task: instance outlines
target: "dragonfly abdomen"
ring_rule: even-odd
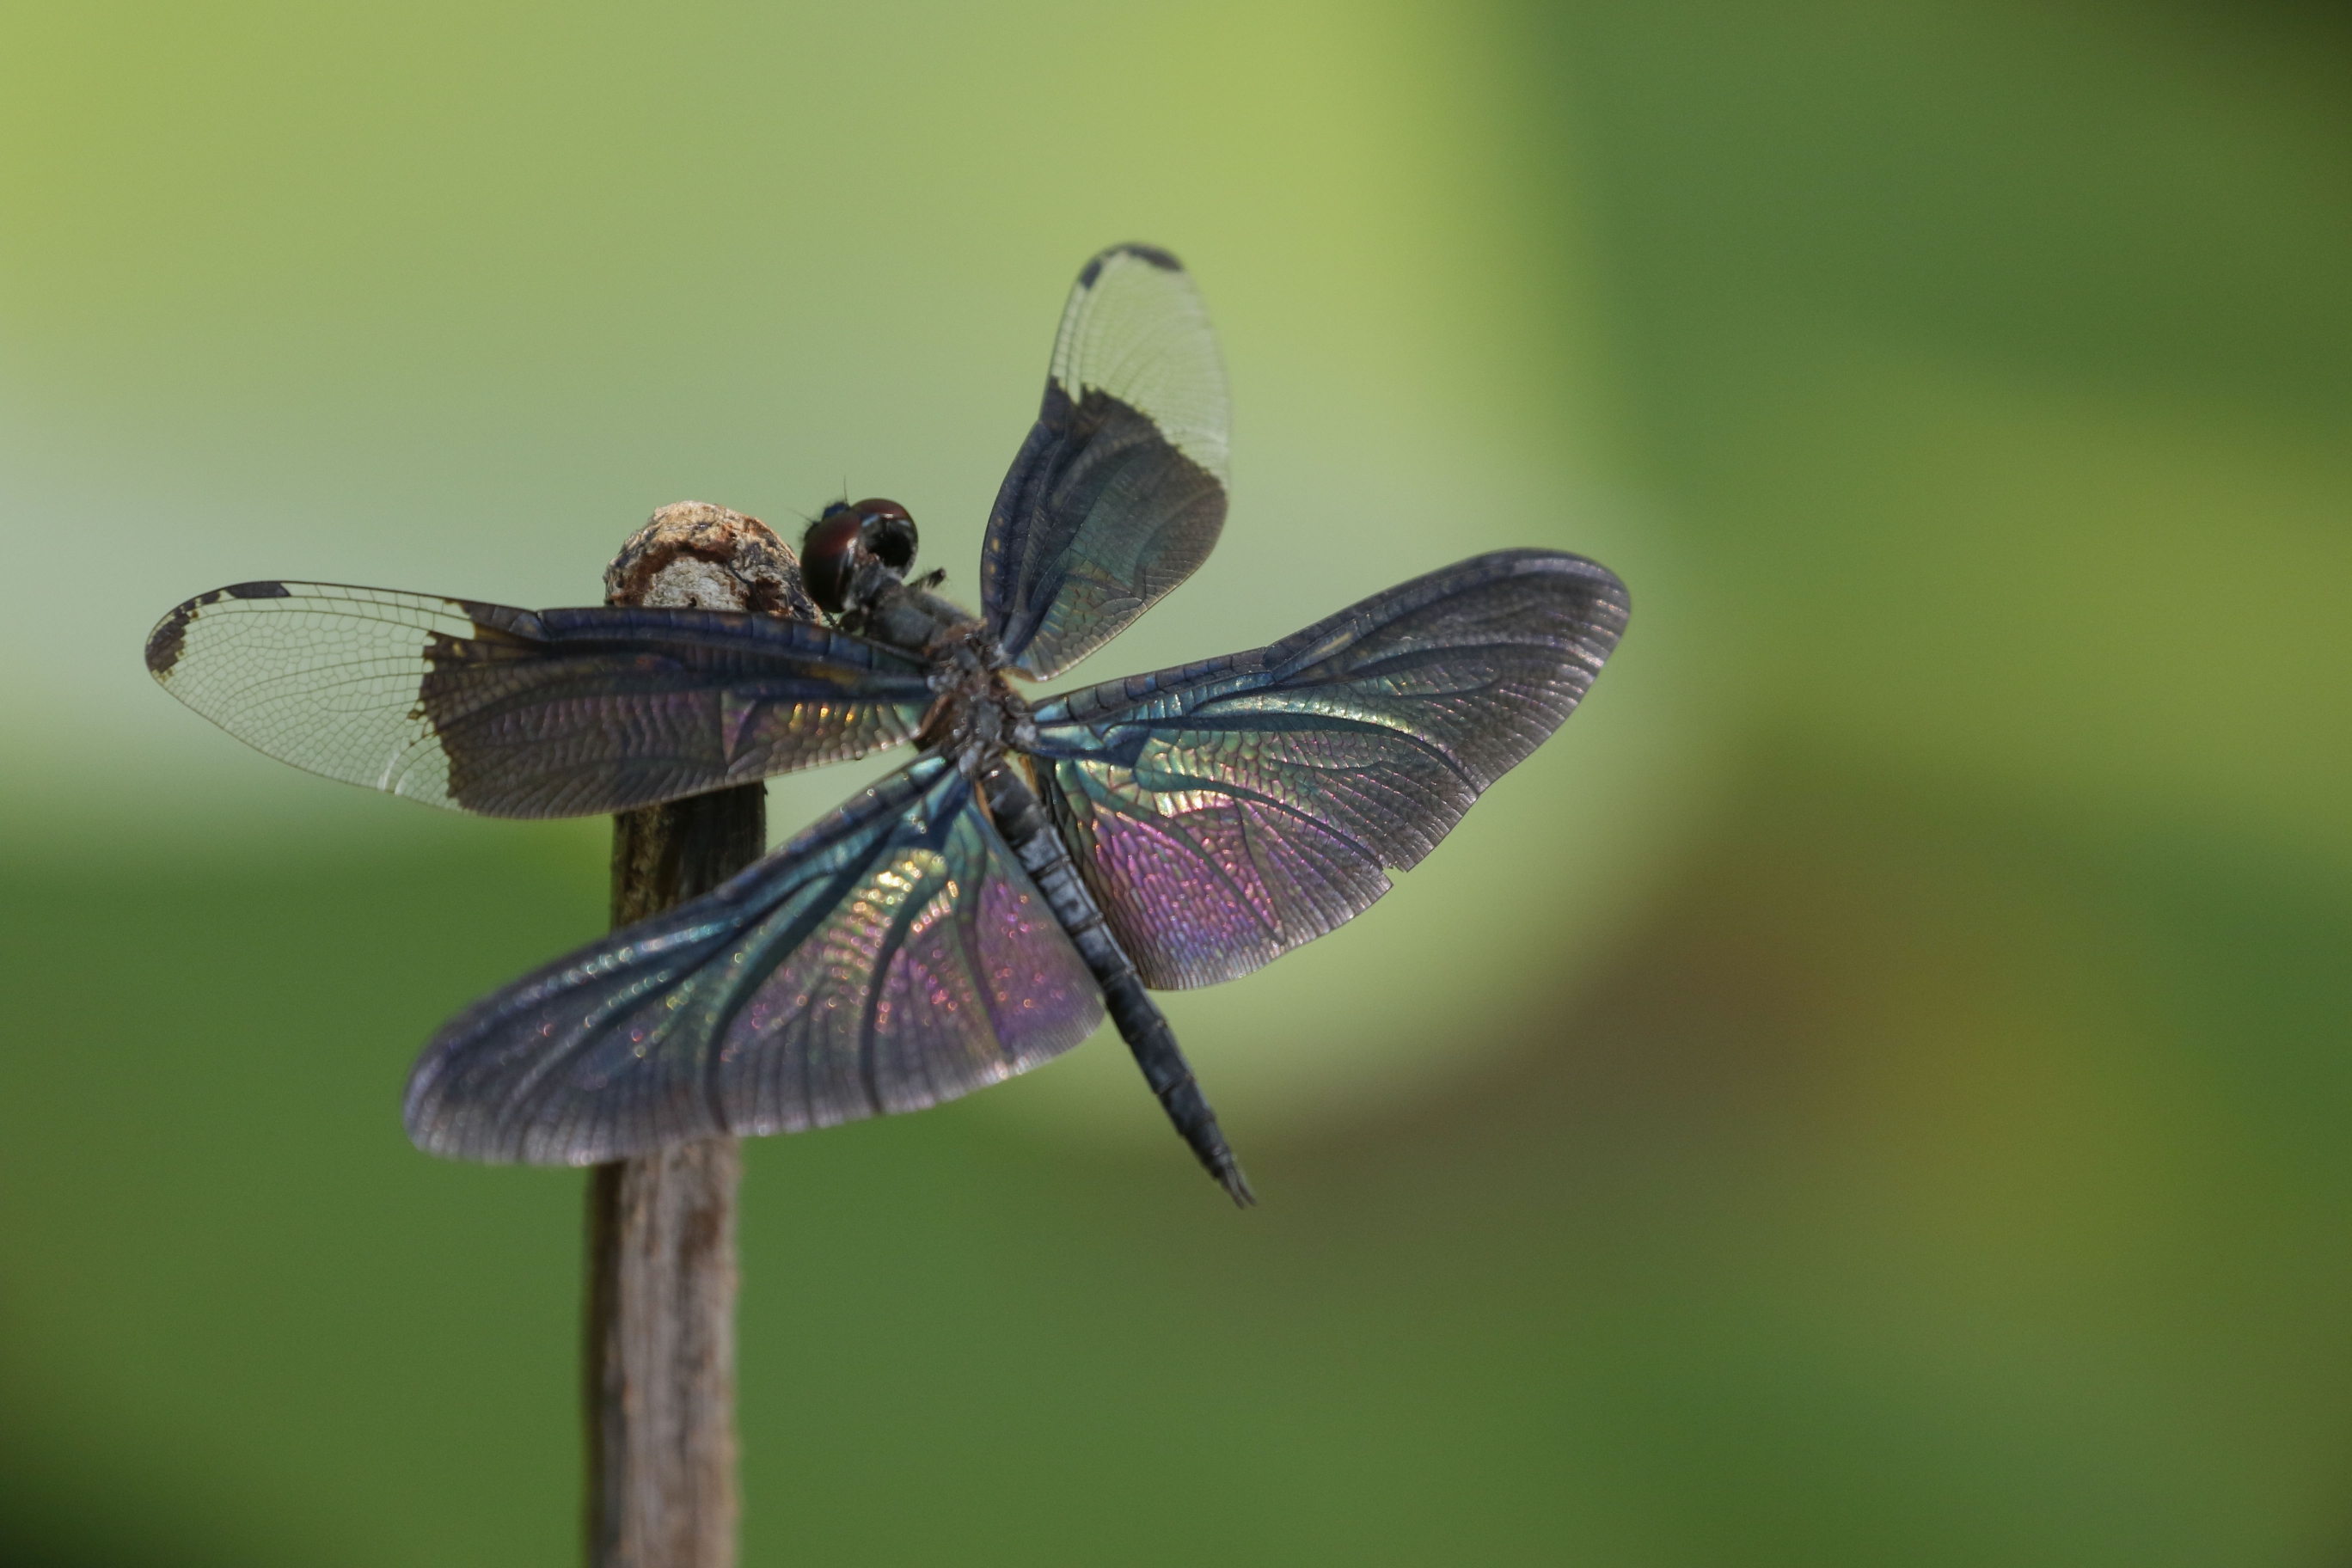
[[[1240,1206],[1255,1204],[1255,1195],[1164,1016],[1146,990],[1133,963],[1111,931],[1034,792],[1012,763],[1000,755],[982,773],[981,783],[992,819],[1081,955],[1102,991],[1105,1006],[1169,1118],[1204,1166]]]

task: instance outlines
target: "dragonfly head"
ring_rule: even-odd
[[[802,573],[812,597],[827,613],[837,616],[853,607],[852,597],[869,598],[880,584],[859,589],[860,568],[873,564],[888,570],[886,581],[895,582],[913,564],[918,546],[918,531],[908,510],[897,501],[876,498],[854,502],[831,502],[807,530],[801,554]]]

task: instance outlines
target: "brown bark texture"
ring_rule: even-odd
[[[735,1205],[741,1163],[737,1141],[719,1138],[594,1168],[589,1186],[584,1394],[587,1445],[586,1559],[592,1568],[735,1568],[738,1535],[737,1445],[734,1418]],[[608,603],[748,611],[814,617],[792,552],[759,521],[699,502],[666,506],[624,546],[606,574]],[[712,889],[765,851],[764,785],[749,784],[615,816],[611,920],[620,928]]]

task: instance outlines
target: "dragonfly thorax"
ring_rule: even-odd
[[[953,758],[966,776],[976,776],[1009,747],[1035,745],[1035,727],[1026,702],[1006,679],[1005,662],[994,637],[977,619],[942,628],[921,650],[931,662],[929,683],[936,696],[916,739],[924,749]],[[931,599],[931,595],[909,589],[906,596]]]
[[[814,599],[843,629],[918,658],[929,666],[929,683],[936,696],[918,735],[925,749],[953,758],[967,776],[975,776],[1009,746],[1034,741],[1034,727],[1026,704],[1004,679],[1008,663],[996,637],[973,613],[932,591],[940,578],[937,573],[910,584],[902,575],[913,564],[913,521],[898,503],[878,500],[831,506],[808,531],[802,559]]]

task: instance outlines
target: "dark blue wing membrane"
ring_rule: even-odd
[[[1082,272],[1066,303],[1040,414],[1001,487],[983,544],[982,575],[984,616],[1017,670],[1034,679],[1050,679],[1108,640],[1197,569],[1215,543],[1226,510],[1229,410],[1223,364],[1199,294],[1174,257],[1149,247],[1122,245],[1096,256]]]
[[[933,1105],[1036,1066],[1083,1040],[1102,1019],[1101,996],[1084,963],[960,773],[939,758],[921,758],[711,894],[616,933],[488,997],[446,1027],[416,1064],[404,1111],[411,1140],[428,1152],[472,1160],[581,1164],[625,1158],[694,1138],[792,1131]]]
[[[1389,889],[1384,868],[1412,867],[1443,838],[1483,791],[1549,736],[1576,706],[1622,635],[1630,604],[1622,584],[1602,566],[1571,554],[1517,550],[1475,558],[1378,595],[1268,647],[1073,692],[1035,710],[1041,790],[1108,921],[1149,986],[1201,986],[1241,975],[1353,917]]]
[[[448,807],[498,816],[545,817],[609,813],[862,754],[911,738],[931,700],[924,665],[904,654],[817,625],[772,616],[682,609],[581,608],[536,611],[379,589],[299,583],[256,583],[217,591],[183,604],[156,626],[146,647],[149,668],[172,694],[260,751],[313,772]]]

